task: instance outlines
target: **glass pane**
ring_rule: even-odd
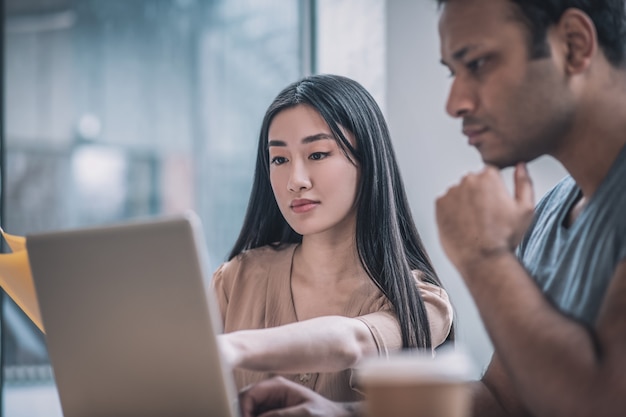
[[[317,71],[321,73],[331,73],[343,75],[354,79],[361,83],[373,96],[384,112],[386,83],[385,59],[386,55],[386,0],[316,0],[317,27],[315,32],[317,49],[316,61]]]
[[[9,233],[26,234],[48,230],[114,222],[127,218],[196,209],[203,221],[212,269],[221,264],[239,232],[251,184],[258,132],[265,108],[280,89],[300,76],[300,2],[270,0],[5,0],[5,96],[6,184],[2,224]],[[61,415],[43,337],[11,301],[4,304],[6,330],[5,359],[4,416],[50,416]]]

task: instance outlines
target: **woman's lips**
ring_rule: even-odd
[[[308,212],[312,210],[319,205],[319,202],[311,200],[304,199],[293,200],[290,206],[293,212],[300,214],[300,213],[304,213]]]

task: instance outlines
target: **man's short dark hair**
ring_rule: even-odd
[[[508,0],[518,6],[519,18],[528,28],[531,36],[530,53],[532,58],[546,57],[550,53],[546,37],[548,28],[553,24],[557,23],[565,11],[570,8],[579,9],[587,14],[594,23],[600,47],[611,64],[617,67],[623,66],[626,53],[626,13],[625,6],[626,0]],[[451,0],[437,0],[439,6]]]

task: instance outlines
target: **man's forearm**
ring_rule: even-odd
[[[473,400],[472,405],[472,416],[477,417],[501,417],[510,416],[511,414],[507,412],[495,394],[485,385],[481,382],[476,382],[472,384],[472,396]]]
[[[463,276],[474,299],[496,350],[500,356],[504,368],[510,375],[514,388],[532,413],[538,415],[554,415],[555,407],[568,408],[567,404],[576,404],[575,399],[554,402],[554,398],[566,398],[573,393],[585,392],[593,378],[590,374],[598,360],[593,342],[585,328],[562,314],[549,303],[512,253],[496,255],[462,270]],[[571,409],[573,415],[581,409]]]

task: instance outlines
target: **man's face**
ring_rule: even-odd
[[[503,168],[522,161],[530,161],[544,154],[555,154],[564,142],[572,123],[574,112],[574,98],[569,88],[562,57],[558,54],[534,60],[529,59],[529,31],[514,15],[516,5],[508,0],[450,0],[444,7],[439,24],[442,62],[449,68],[454,78],[450,89],[446,110],[453,117],[463,118],[463,133],[469,138],[469,144],[476,147],[485,163]]]

